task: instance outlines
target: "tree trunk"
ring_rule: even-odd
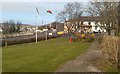
[[[108,35],[111,35],[111,28],[109,20],[106,25],[107,25],[107,29]]]
[[[118,30],[117,35],[120,35],[120,2],[119,0],[118,11]]]
[[[120,17],[119,15],[118,24],[118,35],[120,35]]]
[[[106,30],[108,31],[108,35],[111,35],[111,30],[110,29]]]

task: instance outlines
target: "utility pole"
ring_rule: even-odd
[[[35,26],[36,38],[36,44],[37,42],[37,16],[36,14],[36,19]]]
[[[58,27],[57,29],[58,22],[57,18],[55,23],[56,25],[56,36],[57,38],[57,33]],[[57,14],[57,9],[56,11],[56,16]]]
[[[57,27],[58,23],[56,19],[56,38],[57,36]]]
[[[47,40],[47,24],[46,26],[46,42]]]
[[[43,19],[42,21],[42,27],[43,25]]]

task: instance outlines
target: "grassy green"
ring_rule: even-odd
[[[77,42],[69,43],[69,40],[66,38],[59,38],[55,39],[51,39],[46,42],[47,41],[40,41],[37,43],[34,42],[30,43],[21,44],[8,46],[7,47],[3,47],[2,51],[3,57],[3,62],[2,64],[3,72],[53,72],[59,67],[68,61],[73,59],[80,55],[81,54],[85,52],[91,43],[83,42]]]

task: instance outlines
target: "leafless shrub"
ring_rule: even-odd
[[[108,64],[113,66],[118,67],[120,66],[119,59],[119,48],[120,38],[118,37],[112,36],[108,36],[106,35],[101,38],[99,38],[103,40],[100,41],[100,47],[102,51],[103,57],[103,58]]]

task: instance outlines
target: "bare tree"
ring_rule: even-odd
[[[88,8],[88,12],[93,16],[100,16],[100,23],[104,24],[105,27],[109,35],[111,35],[111,30],[115,29],[116,31],[117,29],[117,18],[118,14],[117,10],[118,2],[91,2],[89,7]]]
[[[118,24],[117,35],[119,35],[120,37],[120,2],[119,0],[118,10],[117,8],[118,12]]]
[[[16,32],[19,32],[20,28],[22,24],[20,21],[17,21],[16,26]]]
[[[4,34],[16,32],[19,32],[20,28],[20,26],[23,24],[19,21],[18,20],[16,24],[15,21],[11,19],[10,21],[5,22],[2,24],[3,28],[3,32]]]
[[[82,15],[83,11],[82,10],[82,6],[81,8],[82,4],[79,2],[75,2],[73,3],[69,3],[64,6],[64,10],[59,13],[57,17],[58,19],[63,21],[64,22],[65,22],[66,27],[67,25],[68,31],[69,32],[73,31],[72,30],[73,27],[76,31],[79,27],[81,25],[79,24],[80,20],[78,18]],[[69,23],[68,24],[68,22],[69,22]]]
[[[69,24],[68,23],[67,21],[69,17],[66,11],[64,11],[66,10],[62,11],[58,14],[57,18],[60,22],[64,22],[64,24],[67,28],[68,29],[68,33],[72,32],[71,31],[71,26],[73,25]]]
[[[56,17],[57,20],[61,22],[63,22],[67,21],[68,17],[66,11],[64,10],[59,13],[58,14]]]
[[[3,34],[9,33],[10,31],[10,29],[9,22],[5,22],[2,24],[3,28]]]
[[[73,6],[74,4],[74,18],[72,18],[76,21],[74,22],[75,24],[74,25],[75,31],[79,29],[80,25],[80,22],[79,17],[84,13],[84,9],[81,4],[80,2],[74,2]]]
[[[68,4],[64,6],[64,10],[66,11],[68,18],[73,18],[74,8],[74,4],[72,3],[68,3]]]
[[[9,22],[9,26],[11,30],[10,29],[10,33],[17,31],[15,29],[15,22],[12,18]]]

